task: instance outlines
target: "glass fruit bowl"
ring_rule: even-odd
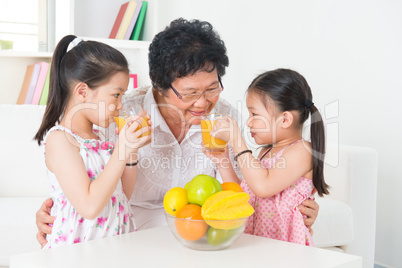
[[[166,219],[170,230],[178,241],[186,247],[197,250],[220,250],[228,247],[236,241],[244,231],[248,217],[232,220],[197,220],[178,218],[165,212]]]

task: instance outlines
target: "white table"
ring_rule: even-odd
[[[192,267],[238,267],[245,268],[257,266],[264,267],[291,267],[305,268],[343,267],[347,268],[362,267],[362,258],[357,256],[275,240],[244,234],[229,248],[218,251],[200,251],[189,249],[180,244],[169,231],[168,227],[164,226],[128,234],[71,245],[44,251],[40,250],[25,254],[12,256],[10,260],[10,268],[31,267],[69,267],[82,268],[94,267],[98,268],[107,267]]]

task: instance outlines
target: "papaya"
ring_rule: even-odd
[[[225,191],[221,191],[214,194],[207,199],[203,205],[201,209],[201,214],[204,219],[208,224],[214,228],[228,230],[237,228],[241,226],[247,219],[250,216],[254,213],[253,207],[248,203],[249,199],[249,194],[243,192]]]

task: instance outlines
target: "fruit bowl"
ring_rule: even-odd
[[[236,241],[244,231],[248,217],[232,220],[200,220],[177,218],[165,212],[166,219],[170,230],[178,241],[186,247],[197,250],[220,250],[228,247]]]

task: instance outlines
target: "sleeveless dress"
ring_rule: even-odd
[[[300,177],[296,182],[279,193],[273,196],[266,198],[258,198],[251,190],[243,178],[241,185],[244,191],[250,195],[249,203],[253,206],[255,212],[249,219],[246,226],[245,233],[260,236],[311,246],[314,246],[312,237],[308,229],[305,225],[303,220],[304,216],[297,207],[306,199],[313,199],[312,192],[314,187],[311,179]],[[279,166],[283,160],[282,155],[287,148],[302,140],[298,140],[280,151],[272,158],[262,159],[270,149],[269,149],[258,159],[265,168],[270,169],[276,162]]]
[[[56,217],[52,229],[52,234],[46,236],[48,243],[43,247],[46,249],[57,247],[64,245],[76,243],[135,231],[135,226],[132,213],[120,181],[119,182],[111,198],[105,207],[95,219],[87,219],[78,214],[63,192],[54,173],[47,169],[48,177],[50,184],[50,192],[53,202],[53,206],[51,210],[51,215]],[[53,131],[63,131],[73,136],[80,144],[80,153],[89,177],[91,181],[95,180],[103,170],[113,151],[114,143],[106,140],[84,139],[65,127],[60,126],[56,126],[49,130],[48,135]],[[100,135],[98,131],[94,130],[95,134]]]

